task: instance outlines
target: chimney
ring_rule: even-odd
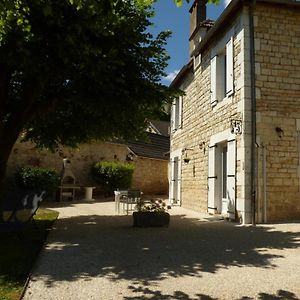
[[[197,27],[201,22],[206,20],[206,6],[207,0],[195,0],[192,6],[189,11],[191,15],[190,16],[190,36],[191,36]]]
[[[189,39],[190,43],[190,55],[203,38],[211,26],[208,26],[206,18],[206,8],[207,0],[195,0],[192,6],[189,11],[190,13],[190,35]],[[211,22],[209,19],[209,23]]]

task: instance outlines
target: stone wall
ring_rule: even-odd
[[[181,198],[182,206],[191,209],[199,211],[207,211],[207,201],[208,153],[207,149],[210,142],[211,137],[216,134],[230,129],[230,123],[231,119],[243,119],[244,102],[244,94],[246,93],[244,85],[244,76],[245,72],[244,65],[244,34],[243,25],[244,21],[242,11],[228,26],[223,28],[223,30],[202,54],[202,61],[200,66],[192,73],[185,77],[180,87],[186,93],[183,99],[183,120],[181,129],[172,134],[171,143],[171,153],[178,149],[188,148],[188,155],[192,160],[187,164],[182,163],[181,192]],[[234,81],[235,91],[233,95],[219,103],[212,109],[210,97],[210,68],[211,50],[216,44],[230,29],[233,33],[234,61]],[[239,198],[245,198],[244,175],[241,160],[244,162],[244,153],[245,149],[242,135],[236,137],[238,150],[237,154],[238,160],[237,166],[238,180],[238,189],[237,193]]]
[[[300,213],[299,159],[300,105],[300,7],[291,7],[284,5],[257,4],[254,17],[255,33],[255,54],[257,113],[257,135],[260,148],[258,150],[258,199],[259,219],[263,220],[265,202],[267,206],[267,221],[299,219]],[[265,169],[264,166],[264,156],[265,158]]]
[[[144,194],[148,194],[167,195],[168,193],[168,161],[164,160],[150,159],[149,158],[137,157],[134,162],[136,167],[135,171],[133,175],[133,181],[132,188],[140,189]]]
[[[55,153],[45,150],[37,150],[32,143],[27,142],[25,143],[17,143],[14,147],[8,163],[7,176],[7,183],[14,186],[14,175],[19,168],[25,165],[29,165],[53,168],[60,172],[62,169],[62,161],[63,157],[67,157],[71,160],[73,172],[77,180],[80,185],[88,185],[97,186],[96,193],[101,193],[101,187],[96,185],[91,175],[91,168],[97,161],[118,161],[125,162],[127,154],[129,153],[128,149],[125,145],[112,143],[92,142],[94,143],[80,145],[79,149],[61,148]],[[148,194],[167,193],[168,185],[167,169],[169,165],[167,161],[144,158],[135,157],[133,163],[136,167],[133,177],[133,182],[132,187],[141,189],[143,192]]]

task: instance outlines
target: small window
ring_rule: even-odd
[[[194,64],[194,69],[196,69],[200,66],[201,60],[201,54],[197,54],[199,55],[194,56],[193,60]]]
[[[182,96],[177,97],[179,98],[174,99],[172,106],[171,117],[171,124],[172,132],[176,131],[177,130],[182,127]]]

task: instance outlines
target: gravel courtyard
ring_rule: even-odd
[[[279,299],[300,299],[300,223],[265,225],[255,227],[243,226],[180,208],[171,208],[171,222],[169,228],[132,228],[132,216],[119,215],[115,213],[113,202],[96,202],[86,203],[54,203],[50,207],[59,211],[60,215],[36,264],[24,298],[29,300],[42,299],[101,299],[158,299]]]

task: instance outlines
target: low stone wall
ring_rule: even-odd
[[[56,169],[59,173],[62,169],[62,160],[65,156],[70,159],[72,164],[72,170],[77,180],[78,184],[96,186],[95,194],[102,194],[102,188],[96,184],[91,175],[91,168],[97,161],[118,161],[125,162],[129,151],[126,145],[105,142],[95,142],[88,144],[83,144],[77,149],[66,148],[62,147],[57,152],[53,153],[47,150],[37,150],[32,143],[28,142],[21,143],[17,142],[12,152],[8,163],[7,174],[7,184],[11,186],[15,185],[15,174],[20,167],[27,165],[46,167]],[[167,170],[168,163],[167,161],[136,157],[131,163],[135,164],[136,168],[133,177],[133,188],[139,188],[145,193],[155,194],[166,193],[168,189]]]

